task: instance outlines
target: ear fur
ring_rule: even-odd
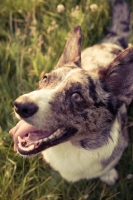
[[[102,79],[106,82],[108,86],[116,97],[118,97],[120,101],[122,101],[128,105],[130,104],[133,98],[133,47],[131,47],[126,49],[121,53],[120,53],[116,59],[106,68],[102,70],[99,71],[99,74]]]
[[[81,45],[82,37],[81,28],[80,26],[76,26],[73,31],[68,40],[66,44],[63,52],[55,68],[58,68],[70,62],[73,62],[80,67],[81,65]]]

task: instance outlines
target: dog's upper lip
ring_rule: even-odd
[[[21,138],[23,141],[26,140],[26,135],[28,136],[28,140],[30,140],[30,142],[35,141],[36,141],[45,137],[47,137],[51,135],[53,132],[54,134],[54,130],[50,131],[44,130],[42,130],[31,125],[27,123],[23,120],[21,120],[18,124],[9,131],[9,134],[13,137],[14,141],[14,150],[16,151],[18,147],[18,138]]]

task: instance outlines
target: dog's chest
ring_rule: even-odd
[[[117,146],[119,133],[119,123],[115,122],[111,135],[111,139],[109,139],[108,144],[105,145],[97,149],[92,150],[88,150],[84,149],[79,146],[79,147],[72,145],[71,142],[66,142],[48,149],[42,152],[44,159],[49,163],[52,168],[59,172],[62,176],[64,178],[69,181],[73,181],[72,182],[87,178],[88,179],[100,176],[104,173],[110,168],[112,167],[118,158],[116,159],[106,167],[103,168],[101,162],[102,164],[102,161],[107,159],[111,156],[114,149]]]

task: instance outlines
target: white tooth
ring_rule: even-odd
[[[46,138],[42,140],[44,141],[44,142],[48,140],[48,138]]]
[[[21,147],[21,143],[18,143],[18,147]]]
[[[43,139],[39,140],[36,142],[35,141],[36,146],[39,146],[42,141],[42,140]]]
[[[34,149],[34,143],[32,146],[31,144],[28,148],[29,152],[30,151]]]
[[[41,143],[43,140],[44,139],[41,139],[37,142]]]
[[[57,136],[56,133],[55,131],[53,135],[56,136]]]
[[[20,143],[25,142],[24,138],[23,140],[19,135],[18,138],[18,142]]]
[[[50,136],[49,139],[53,139],[55,137],[54,134]]]
[[[37,141],[36,143],[35,141],[35,146],[38,146],[39,145],[39,141]]]
[[[18,136],[18,141],[20,144],[21,140],[22,140],[20,136]]]
[[[55,132],[55,135],[58,136],[60,135],[60,130],[59,130]]]

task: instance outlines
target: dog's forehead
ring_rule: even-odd
[[[75,89],[76,88],[80,88],[80,89],[87,86],[85,85],[88,84],[88,74],[84,69],[77,67],[76,68],[72,68],[70,71],[70,68],[69,68],[65,70],[63,68],[59,70],[55,71],[55,72],[57,75],[57,85],[55,85],[59,88],[63,88],[62,89],[64,88],[66,90],[71,88]]]
[[[69,65],[67,68],[67,66],[58,68],[51,71],[50,73],[46,74],[47,78],[47,84],[48,82],[47,86],[53,84],[55,85],[65,81],[68,81],[72,79],[80,79],[79,76],[81,76],[81,72],[82,74],[84,70],[78,67],[73,66]],[[42,85],[43,87],[43,84]]]
[[[61,76],[62,77],[68,76],[67,77],[74,73],[74,72],[78,72],[81,71],[81,68],[77,67],[73,65],[67,65],[62,67],[52,70],[54,71],[51,72],[51,76],[52,75],[56,74],[57,77]]]
[[[74,65],[69,64],[69,65],[58,68],[53,70],[49,73],[47,75],[47,81],[42,79],[39,84],[39,89],[41,89],[45,88],[50,89],[54,88],[57,89],[58,87],[59,91],[62,87],[62,90],[65,86],[67,89],[71,87],[75,87],[73,89],[78,86],[80,85],[84,86],[82,88],[87,86],[89,83],[90,82],[89,77],[90,77],[95,80],[95,77],[97,80],[97,73],[92,71],[87,71],[82,68],[78,67]]]
[[[85,70],[79,67],[71,66],[67,67],[65,67],[59,68],[55,70],[51,73],[51,76],[53,76],[60,80],[62,79],[62,81],[70,81],[74,82],[75,81],[79,81],[83,79],[85,79],[86,75],[88,76],[88,72]]]
[[[67,66],[63,67],[65,66],[55,69],[54,69],[49,73],[45,74],[44,79],[43,77],[39,83],[39,89],[44,88],[54,88],[63,83],[67,81],[68,79],[69,81],[69,77],[74,76],[74,74],[82,70],[80,68],[73,65],[68,65],[70,66]]]

